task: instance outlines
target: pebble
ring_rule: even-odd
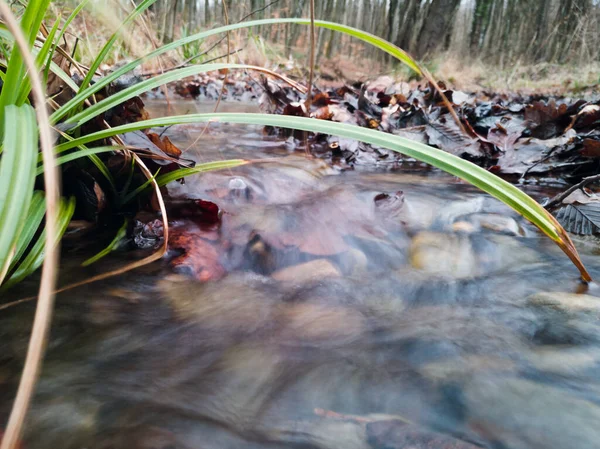
[[[600,316],[600,298],[588,295],[559,292],[546,292],[532,295],[527,300],[529,304],[537,306],[546,307],[551,309],[569,314],[584,312]]]
[[[597,449],[600,441],[600,407],[589,401],[577,397],[564,390],[522,379],[490,377],[478,379],[467,385],[464,391],[464,403],[470,428],[489,441],[502,442],[502,447],[516,449]]]
[[[277,271],[272,274],[273,279],[280,281],[294,282],[300,284],[316,279],[321,279],[342,276],[339,270],[333,263],[326,259],[317,259],[312,261],[284,268]]]

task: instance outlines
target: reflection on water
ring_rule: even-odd
[[[600,440],[600,303],[594,286],[583,296],[574,266],[546,239],[502,204],[436,171],[424,177],[413,172],[370,170],[342,172],[320,162],[292,154],[284,142],[261,136],[259,128],[212,125],[187,155],[198,160],[236,157],[279,158],[280,163],[255,163],[235,170],[209,173],[168,188],[171,198],[201,198],[217,202],[224,211],[220,229],[207,231],[192,222],[176,222],[173,227],[216,249],[226,277],[204,285],[171,272],[166,263],[59,295],[48,355],[27,426],[24,448],[154,448],[409,448],[596,449]],[[28,304],[0,312],[0,417],[5,420],[24,356],[33,305]],[[201,134],[204,125],[168,130],[171,139],[184,148]],[[585,258],[593,276],[600,277],[599,265],[591,255]]]

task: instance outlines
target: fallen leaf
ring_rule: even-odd
[[[583,148],[580,152],[581,155],[586,157],[595,158],[600,157],[600,141],[592,139],[585,139],[583,142]]]
[[[600,233],[600,201],[585,204],[575,203],[566,205],[558,210],[555,215],[560,224],[569,232],[580,235],[590,235]]]

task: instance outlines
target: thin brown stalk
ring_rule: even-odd
[[[35,101],[44,169],[44,177],[46,201],[46,220],[45,253],[38,296],[38,300],[26,357],[22,375],[0,448],[5,449],[14,449],[17,445],[39,373],[52,316],[57,273],[59,248],[54,240],[58,232],[59,174],[54,162],[53,142],[49,121],[44,90],[34,58],[18,23],[10,8],[4,0],[0,0],[0,14],[4,19],[6,25],[13,36],[27,68],[32,88],[33,97]]]
[[[315,4],[314,0],[310,0],[310,43],[309,66],[309,75],[305,105],[307,113],[310,117],[310,110],[312,103],[312,89],[314,76],[315,54],[315,46],[316,42],[315,35]],[[305,148],[306,155],[311,155],[310,146],[307,131],[304,134]]]
[[[575,191],[581,189],[589,184],[600,181],[600,175],[594,175],[587,177],[583,178],[580,182],[572,186],[565,191],[559,194],[554,197],[546,204],[544,206],[547,210],[559,204]]]

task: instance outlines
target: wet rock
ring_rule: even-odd
[[[273,278],[279,281],[295,282],[296,283],[301,284],[310,280],[342,276],[339,270],[333,263],[326,259],[317,259],[312,261],[284,268],[277,271],[272,274]]]
[[[509,236],[460,233],[441,233],[425,231],[419,233],[413,238],[409,251],[410,264],[417,269],[433,275],[447,276],[458,279],[474,278],[492,273],[518,269],[523,265],[529,265],[539,261],[537,253],[527,247],[520,241]]]
[[[513,217],[497,214],[476,213],[467,218],[468,222],[470,223],[478,229],[483,229],[493,231],[499,233],[516,236],[525,236],[525,231]]]
[[[386,421],[378,421],[366,424],[367,440],[373,449],[477,449],[477,446],[458,440],[448,436],[432,432],[422,428],[404,423],[398,420],[390,420]]]
[[[444,382],[450,380],[455,380],[461,378],[465,378],[475,373],[479,374],[484,373],[490,374],[509,373],[515,372],[516,368],[516,364],[508,358],[496,357],[492,355],[467,355],[462,357],[458,357],[450,360],[436,361],[421,366],[419,370],[425,377],[434,382]]]
[[[275,305],[279,297],[276,292],[270,290],[266,278],[255,275],[235,275],[227,277],[219,282],[213,282],[200,286],[196,283],[186,282],[165,282],[160,285],[161,290],[176,317],[185,322],[193,322],[206,331],[206,335],[215,338],[223,338],[229,336],[249,336],[271,326]],[[223,292],[227,292],[227,298],[223,298]]]
[[[467,278],[481,275],[478,265],[477,259],[470,244],[469,239],[465,236],[454,234],[448,234],[428,232],[421,232],[413,238],[409,251],[410,262],[413,267],[431,274],[451,276],[457,278]]]
[[[360,313],[350,308],[337,306],[325,306],[307,303],[298,303],[283,307],[277,319],[281,326],[281,331],[278,342],[296,345],[313,345],[321,347],[325,347],[348,345],[355,343],[365,336],[367,329],[366,321]]]
[[[527,299],[528,303],[532,305],[554,310],[568,314],[585,313],[592,314],[597,317],[600,316],[600,298],[588,295],[558,292],[547,292],[545,293],[538,293],[531,296]]]
[[[354,248],[352,248],[347,251],[339,255],[336,262],[338,263],[341,268],[342,272],[346,275],[357,275],[366,271],[369,262],[367,257],[364,252]]]
[[[591,371],[596,375],[595,371],[600,364],[600,350],[587,347],[579,348],[567,348],[561,347],[557,348],[552,347],[542,347],[532,353],[529,360],[536,369],[543,372],[565,376],[576,376],[583,375]]]
[[[469,427],[490,442],[501,442],[503,447],[514,449],[597,449],[600,438],[600,407],[591,402],[575,397],[566,391],[543,384],[513,378],[505,379],[495,377],[476,380],[465,387],[464,394],[464,404]]]

